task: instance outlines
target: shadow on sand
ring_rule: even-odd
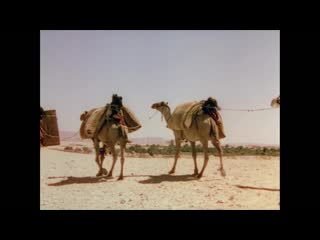
[[[49,179],[62,178],[68,178],[63,180],[62,181],[50,184],[47,185],[49,186],[59,186],[73,184],[88,184],[105,182],[108,180],[106,179],[111,179],[111,177],[104,176],[100,177],[74,177],[71,176],[67,177],[49,177]]]
[[[259,190],[274,191],[280,191],[280,189],[271,188],[259,187],[247,186],[239,185],[235,185],[236,187],[244,189],[248,189]]]
[[[198,180],[195,176],[191,175],[173,175],[165,174],[163,175],[159,175],[155,176],[149,175],[138,175],[124,176],[124,178],[137,177],[149,177],[148,179],[139,181],[137,182],[144,184],[155,184],[163,182],[183,182],[187,181]],[[91,184],[98,183],[107,182],[108,179],[112,179],[115,177],[109,177],[105,176],[99,177],[73,177],[71,176],[65,177],[61,176],[63,177],[48,177],[48,179],[52,179],[65,178],[59,182],[48,184],[48,186],[60,186],[74,184]]]
[[[153,176],[149,176],[149,179],[139,181],[139,183],[146,184],[155,184],[163,182],[183,182],[187,181],[198,180],[195,176],[191,175],[173,175],[165,174],[163,175]]]

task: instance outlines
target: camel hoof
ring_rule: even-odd
[[[197,176],[198,175],[198,171],[193,171],[195,172],[191,175],[193,176]]]
[[[109,174],[108,173],[108,172],[104,167],[102,170],[102,174],[105,175]]]
[[[117,180],[120,181],[118,180],[123,180],[123,176],[119,176]]]
[[[198,174],[197,177],[199,180],[202,176],[202,174]]]
[[[221,176],[226,177],[226,173],[224,169],[219,169],[221,174]]]
[[[170,173],[168,174],[171,174],[176,173],[174,172],[176,171],[172,170],[168,172]]]
[[[100,171],[96,174],[96,177],[99,177],[103,175],[103,173],[104,172]]]
[[[112,178],[113,177],[111,173],[110,173],[106,176]]]

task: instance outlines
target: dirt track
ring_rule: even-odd
[[[224,179],[218,172],[219,162],[217,157],[211,156],[203,177],[199,180],[191,176],[193,172],[193,158],[183,158],[179,159],[175,175],[167,175],[173,163],[173,158],[125,158],[124,181],[116,181],[119,174],[120,159],[116,164],[112,179],[94,177],[98,170],[92,154],[82,154],[59,151],[48,148],[41,148],[41,172],[40,177],[41,192],[40,209],[99,209],[103,210],[114,209],[195,209],[226,210],[269,209],[276,210],[280,209],[280,162],[279,157],[258,157],[254,156],[224,157],[224,164],[227,175]],[[109,170],[112,159],[108,156],[103,166]],[[198,154],[198,166],[202,168],[203,154]]]

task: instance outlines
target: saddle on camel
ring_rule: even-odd
[[[92,109],[81,114],[80,119],[82,122],[80,129],[80,135],[82,139],[86,139],[93,138],[98,134],[102,127],[105,121],[111,121],[117,126],[119,130],[121,135],[126,138],[129,143],[128,134],[137,130],[142,127],[138,120],[132,112],[127,107],[123,105],[122,101],[122,97],[117,95],[118,94],[113,94],[111,103],[106,104],[106,106]]]
[[[172,114],[173,117],[169,119],[167,127],[174,130],[182,130],[188,128],[190,128],[195,119],[199,116],[205,114],[210,116],[214,121],[216,123],[212,130],[212,134],[216,135],[217,139],[221,139],[226,137],[223,124],[222,118],[218,110],[222,110],[218,105],[217,100],[210,97],[206,100],[204,100],[197,102],[190,102],[183,104],[176,108]]]

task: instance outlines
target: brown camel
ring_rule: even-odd
[[[158,102],[160,103],[155,103],[150,107],[161,112],[165,119],[168,125],[168,127],[173,126],[180,126],[180,128],[172,129],[174,134],[176,147],[176,152],[173,166],[169,174],[175,173],[176,164],[180,154],[181,142],[182,140],[186,140],[190,141],[192,149],[192,154],[194,162],[194,174],[199,178],[201,178],[207,165],[209,159],[208,150],[208,140],[217,148],[219,154],[220,162],[220,171],[222,176],[227,176],[223,167],[222,154],[222,150],[219,139],[215,133],[217,127],[215,122],[210,116],[206,114],[202,114],[196,117],[192,122],[190,127],[183,126],[181,119],[181,115],[171,114],[170,108],[167,103],[163,102]],[[204,164],[199,174],[198,171],[196,158],[195,141],[199,141],[202,143],[204,151]],[[180,105],[175,108],[174,113],[178,112],[183,113],[191,106],[194,105],[194,102],[188,102]]]

